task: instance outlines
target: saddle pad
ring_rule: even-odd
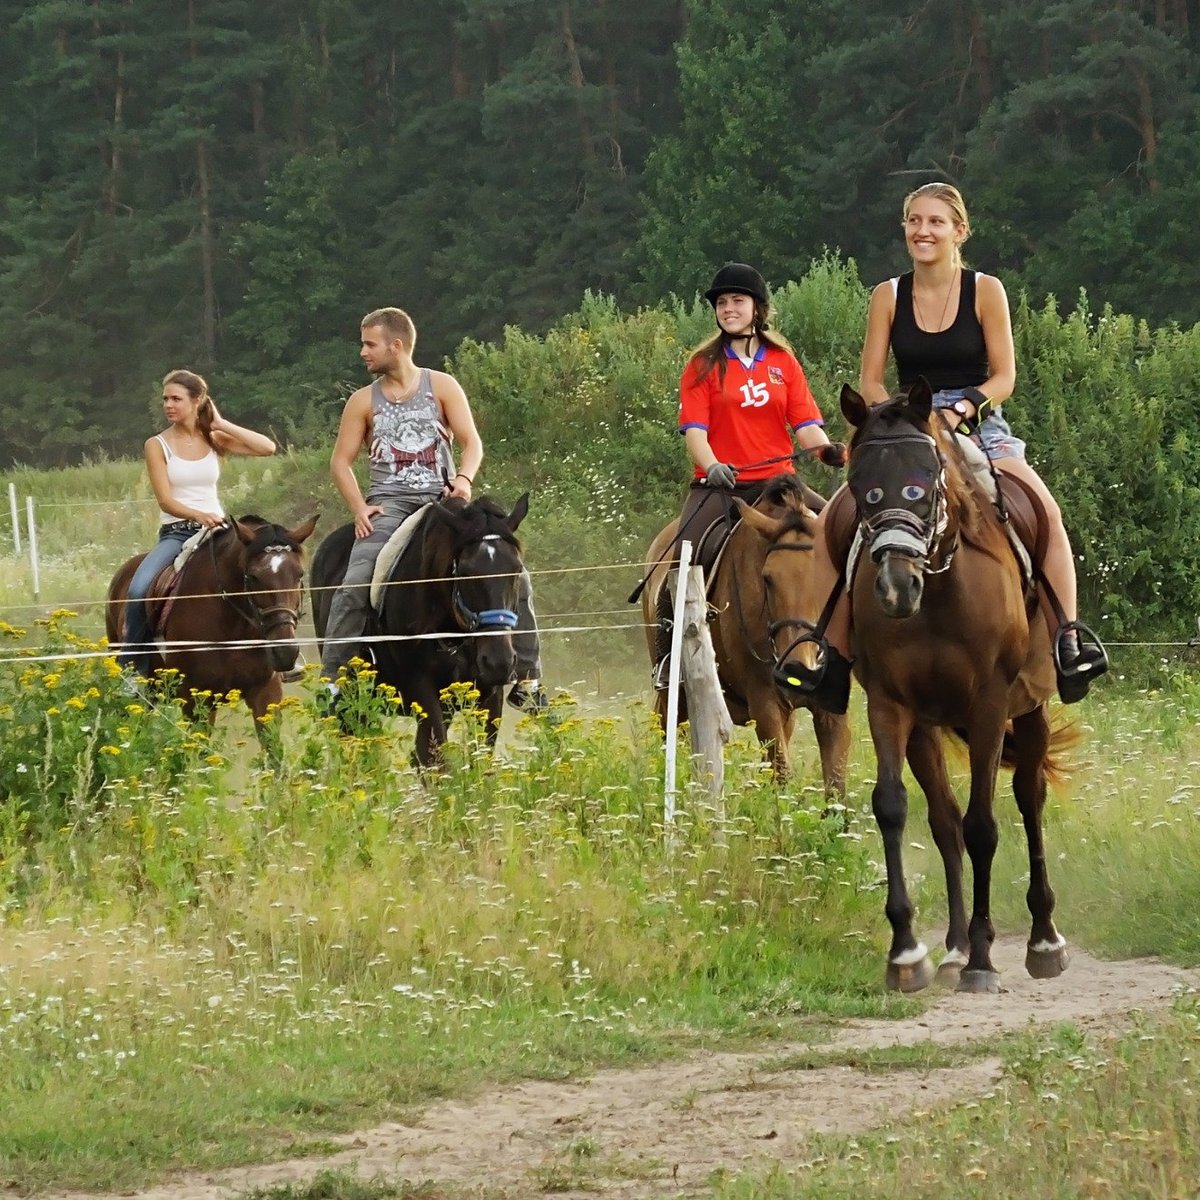
[[[996,484],[987,455],[971,437],[956,432],[953,433],[958,449],[976,484],[994,504],[997,500]]]
[[[182,545],[173,563],[173,569],[176,574],[180,573],[188,560],[200,545],[213,535],[214,530],[207,528],[202,528],[186,540]]]
[[[427,506],[422,506],[403,521],[382,548],[376,560],[372,576],[370,592],[370,602],[373,609],[378,612],[382,606],[385,586],[396,562],[411,540],[415,532],[426,515]]]

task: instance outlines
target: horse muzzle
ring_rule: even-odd
[[[279,672],[286,672],[292,670],[298,658],[300,650],[300,643],[295,639],[294,635],[285,640],[273,640],[269,642],[266,648],[268,662],[272,670]]]
[[[901,619],[911,617],[919,611],[923,594],[924,580],[923,570],[924,560],[901,552],[884,553],[878,566],[874,587],[876,598],[883,613],[890,618]]]

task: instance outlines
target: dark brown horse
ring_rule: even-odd
[[[710,626],[721,686],[732,721],[743,726],[752,722],[781,782],[790,772],[790,740],[795,726],[795,709],[804,699],[789,681],[789,661],[810,651],[804,638],[807,570],[811,559],[814,513],[807,505],[803,488],[790,473],[771,479],[753,508],[736,501],[742,518],[730,535],[709,587],[708,601],[715,614]],[[847,717],[812,708],[811,717],[820,753],[825,793],[844,797],[850,736]],[[674,521],[659,533],[649,548],[646,581],[641,598],[651,663],[655,663],[659,597],[674,566],[668,561],[679,523]],[[665,719],[667,692],[659,692],[655,703],[661,720]],[[680,697],[680,721],[687,719],[685,697]]]
[[[521,496],[510,513],[485,495],[467,503],[456,498],[427,505],[419,524],[392,567],[371,634],[381,634],[372,649],[378,681],[396,687],[406,710],[417,719],[414,759],[421,768],[437,764],[455,706],[442,695],[454,683],[469,682],[479,689],[489,743],[495,743],[500,724],[504,686],[511,678],[515,660],[512,637],[517,624],[517,593],[524,562],[515,532],[528,511],[528,494]],[[313,560],[314,621],[319,638],[324,638],[333,592],[344,576],[354,537],[353,524],[336,529],[322,542]]]
[[[302,545],[314,531],[317,516],[290,530],[255,516],[246,516],[217,530],[191,553],[177,579],[172,566],[157,578],[146,601],[151,624],[166,645],[155,656],[154,669],[175,669],[181,674],[180,701],[189,718],[197,713],[196,693],[225,694],[235,689],[242,694],[254,717],[261,738],[267,708],[283,699],[281,673],[294,667],[299,651],[296,635],[303,595],[304,559]],[[125,599],[130,582],[143,554],[125,562],[109,584],[105,623],[110,644],[123,641]]]
[[[989,954],[994,935],[990,912],[991,872],[999,834],[993,807],[998,766],[1012,766],[1014,792],[1027,837],[1030,875],[1027,900],[1032,919],[1025,966],[1035,978],[1056,978],[1067,966],[1066,946],[1052,919],[1054,896],[1048,879],[1042,825],[1047,776],[1057,771],[1051,753],[1074,738],[1069,731],[1052,734],[1045,704],[1056,687],[1046,628],[994,506],[968,473],[953,437],[931,413],[931,389],[922,379],[906,393],[873,408],[849,387],[842,388],[841,409],[853,427],[848,482],[861,521],[862,554],[851,585],[856,676],[864,688],[879,775],[871,798],[884,843],[887,874],[886,912],[893,931],[887,959],[887,984],[904,991],[919,990],[935,976],[926,948],[913,934],[913,906],[906,889],[901,852],[908,803],[901,772],[906,759],[927,800],[931,830],[944,864],[950,918],[938,977],[966,992],[996,991],[999,979]],[[967,742],[970,766],[970,797],[964,817],[948,783],[941,739],[946,728]],[[973,899],[969,921],[963,895],[962,862],[964,845],[972,865]]]

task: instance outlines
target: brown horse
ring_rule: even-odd
[[[255,516],[247,516],[219,528],[192,552],[177,580],[172,566],[156,579],[147,601],[151,623],[165,646],[156,654],[154,669],[175,669],[181,674],[180,700],[186,716],[195,717],[198,706],[196,693],[225,694],[236,689],[242,694],[254,717],[261,741],[267,708],[283,699],[281,673],[294,667],[300,648],[295,636],[302,603],[304,567],[302,544],[312,535],[317,516],[290,530]],[[107,594],[106,627],[110,645],[123,641],[125,597],[142,554],[125,562],[111,581]]]
[[[804,701],[788,678],[795,675],[787,664],[806,651],[805,582],[811,555],[815,515],[805,502],[806,493],[793,474],[783,474],[769,481],[754,507],[736,502],[742,518],[730,535],[709,586],[708,599],[715,616],[710,625],[719,678],[731,719],[743,727],[752,721],[780,782],[790,774],[790,740],[795,726],[795,707]],[[830,796],[844,797],[850,736],[847,717],[812,708],[811,717],[820,753],[825,793]],[[678,527],[677,520],[662,530],[651,544],[641,602],[651,662],[655,662],[660,595],[673,568],[671,551]],[[665,720],[667,692],[659,692],[655,704],[661,721]],[[687,719],[685,697],[680,697],[680,721]]]
[[[1070,731],[1051,732],[1045,704],[1056,687],[1046,628],[993,504],[967,472],[955,439],[931,413],[931,389],[922,379],[905,393],[873,408],[848,386],[841,393],[841,410],[856,431],[851,443],[848,487],[858,509],[863,550],[857,569],[851,563],[855,674],[864,688],[878,774],[871,801],[884,843],[887,874],[886,912],[893,930],[886,971],[888,987],[910,992],[926,986],[935,975],[926,948],[915,936],[901,853],[908,801],[901,774],[905,758],[927,799],[931,832],[943,860],[949,911],[946,952],[937,975],[967,992],[997,991],[998,977],[989,954],[994,935],[990,914],[991,871],[999,834],[993,807],[998,766],[1012,766],[1014,793],[1027,836],[1030,878],[1027,901],[1032,920],[1025,967],[1036,978],[1056,978],[1067,966],[1066,946],[1052,919],[1054,896],[1048,880],[1042,825],[1047,776],[1057,772],[1051,753],[1074,738]],[[964,817],[949,786],[940,737],[946,727],[967,743],[970,766],[970,798]],[[964,844],[973,868],[973,902],[969,923],[963,895],[962,860]]]

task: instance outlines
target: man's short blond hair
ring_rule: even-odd
[[[370,312],[361,320],[361,328],[380,327],[389,340],[398,339],[402,341],[410,355],[415,351],[416,331],[413,321],[405,311],[396,307],[385,307]]]

